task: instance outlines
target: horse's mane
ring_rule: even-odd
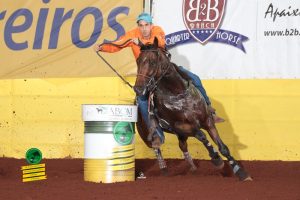
[[[167,49],[166,48],[158,47],[153,44],[147,43],[149,44],[142,45],[140,48],[141,51],[154,50],[159,50],[159,49],[163,51],[163,52],[167,52]]]
[[[142,50],[140,51],[154,50],[155,48],[153,44],[144,44],[146,45],[142,45],[140,49]]]
[[[170,61],[171,56],[170,52],[166,49],[168,48],[164,48],[158,47],[156,45],[148,43],[149,44],[142,45],[140,48],[141,51],[156,51],[161,50],[169,59]]]

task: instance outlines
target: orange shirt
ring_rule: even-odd
[[[102,51],[105,52],[115,52],[119,51],[124,48],[129,47],[131,47],[134,55],[136,59],[137,59],[140,53],[140,47],[132,42],[129,42],[124,45],[123,44],[128,40],[130,39],[137,38],[144,44],[152,44],[154,40],[155,37],[157,37],[159,47],[164,48],[165,48],[165,34],[163,30],[158,26],[153,26],[151,30],[151,35],[149,39],[143,39],[140,31],[138,27],[130,31],[129,31],[124,35],[120,37],[121,38],[116,41],[112,44],[122,45],[124,46],[121,47],[117,47],[112,45],[106,44],[105,43],[102,47]]]

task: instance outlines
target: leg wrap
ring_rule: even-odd
[[[209,152],[209,156],[214,159],[215,159],[220,157],[217,150],[211,145],[212,144],[208,142],[206,145],[205,143],[205,145]]]
[[[227,158],[229,160],[231,160],[231,157],[230,152],[228,148],[225,144],[220,144],[219,146],[219,150],[221,154]]]
[[[240,168],[240,166],[235,162],[237,161],[231,160],[230,159],[229,163],[232,168],[234,174],[238,173],[237,172]]]
[[[160,170],[161,169],[166,168],[167,167],[165,162],[161,154],[161,153],[160,149],[154,149],[155,154],[157,158]]]
[[[190,154],[188,153],[190,152],[184,152],[183,154],[185,159],[191,166],[194,171],[196,168],[196,167]]]
[[[209,156],[213,159],[215,159],[219,157],[218,151],[215,149],[207,139],[205,134],[201,131],[199,131],[195,136],[198,140],[202,142],[208,151],[209,152]]]
[[[184,153],[184,157],[186,161],[188,161],[191,165],[195,164],[193,162],[193,160],[190,154],[188,153],[190,152],[184,152],[183,155]]]

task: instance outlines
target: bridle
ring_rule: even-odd
[[[145,74],[138,73],[137,76],[141,76],[146,78],[149,80],[145,86],[143,91],[142,94],[145,95],[148,90],[151,93],[153,93],[157,87],[162,78],[166,75],[170,68],[171,63],[168,63],[167,67],[163,71],[159,77],[155,80],[155,76],[156,77],[158,73],[160,68],[162,68],[162,65],[159,65],[156,69],[155,73],[151,76],[143,75]],[[158,61],[160,53],[159,49],[147,49],[145,50],[140,50],[143,52],[149,51],[156,52],[157,54],[157,59],[156,64],[157,66],[159,62]],[[163,54],[164,52],[168,59],[170,59],[171,54],[165,49],[163,49],[162,48]]]

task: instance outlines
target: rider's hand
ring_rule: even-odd
[[[102,46],[98,44],[95,44],[94,47],[94,51],[97,52],[102,50]]]
[[[139,38],[133,38],[132,41],[134,44],[139,45]]]

